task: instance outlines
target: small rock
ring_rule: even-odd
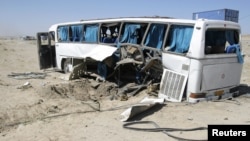
[[[99,86],[101,84],[95,81],[92,81],[91,83],[91,87],[97,89]]]

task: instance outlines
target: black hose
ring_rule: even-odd
[[[187,139],[175,136],[168,133],[168,132],[179,131],[190,131],[203,130],[207,130],[207,127],[201,127],[185,129],[175,128],[159,128],[161,127],[154,122],[152,121],[133,121],[135,122],[130,122],[123,124],[123,128],[129,129],[132,130],[142,131],[151,132],[162,132],[169,136],[178,140],[189,141],[205,141],[208,139],[195,140],[197,139]],[[129,126],[134,125],[136,124],[151,124],[155,126],[155,128],[143,128],[131,127]]]

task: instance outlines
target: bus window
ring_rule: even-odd
[[[169,52],[170,51],[178,53],[186,53],[188,51],[193,32],[193,26],[181,25],[171,25],[168,35],[165,47],[168,47],[166,48]]]
[[[121,33],[120,42],[123,43],[127,43],[140,44],[144,35],[146,27],[147,27],[147,24],[143,23],[125,23],[123,26]]]
[[[205,51],[204,49],[205,54],[215,54],[226,53],[226,49],[227,47],[232,45],[240,43],[239,42],[239,34],[236,30],[232,30],[226,29],[228,30],[220,29],[208,29],[205,34]],[[231,53],[236,52],[236,50],[232,51],[229,52]]]
[[[108,37],[107,36],[106,34],[107,28],[108,27],[102,26],[101,25],[100,31],[101,29],[100,38],[100,42],[103,42],[104,38]]]
[[[55,32],[51,31],[50,33],[49,31],[49,37],[51,41],[51,45],[54,46],[55,44]]]
[[[58,35],[58,41],[63,42],[68,41],[69,37],[68,32],[68,26],[62,26],[58,27],[57,33]]]
[[[42,36],[38,36],[40,37],[41,45],[45,45],[48,46],[49,44],[49,40],[47,36],[46,36],[40,35]]]
[[[100,42],[107,43],[115,43],[118,36],[120,25],[120,23],[104,23],[101,25],[101,29]]]
[[[83,25],[71,25],[70,27],[71,31],[70,29],[71,32],[71,36],[70,37],[71,41],[76,42],[84,41],[83,40]]]
[[[98,33],[99,25],[97,24],[93,24],[91,25],[84,25],[84,42],[88,42],[95,43],[98,41]]]
[[[144,42],[144,45],[147,46],[159,49],[162,47],[165,33],[166,29],[167,26],[163,24],[151,24],[151,25],[148,32],[146,36],[146,38]]]

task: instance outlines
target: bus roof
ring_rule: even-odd
[[[101,23],[118,22],[155,22],[177,23],[190,24],[195,24],[196,22],[200,22],[214,24],[212,23],[221,24],[227,24],[235,26],[239,26],[239,24],[234,22],[228,21],[219,20],[205,19],[199,19],[195,20],[189,19],[180,19],[165,17],[123,17],[119,18],[114,18],[96,19],[82,20],[78,21],[61,23],[55,24],[51,26],[49,30],[56,30],[58,26],[65,25],[81,24],[96,23]]]
[[[63,25],[77,24],[90,23],[97,23],[114,22],[124,22],[128,21],[141,22],[170,22],[187,23],[193,24],[196,22],[193,20],[181,19],[177,19],[165,17],[123,17],[119,18],[113,18],[97,19],[83,20],[71,22],[60,23],[52,25],[50,29],[53,29],[58,26]]]

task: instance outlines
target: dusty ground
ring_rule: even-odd
[[[78,141],[82,140],[95,141],[104,140],[117,141],[115,140],[124,141],[141,140],[145,141],[164,140],[176,140],[160,132],[154,132],[134,131],[123,128],[124,122],[120,121],[120,114],[127,108],[133,104],[140,102],[145,97],[151,97],[144,90],[135,96],[130,98],[126,101],[122,101],[113,97],[114,93],[118,90],[113,84],[101,83],[97,89],[93,80],[84,78],[70,82],[62,79],[67,76],[60,72],[46,71],[46,78],[26,79],[18,79],[13,77],[12,73],[19,73],[36,72],[45,73],[39,69],[36,42],[10,39],[0,39],[0,130],[0,141],[16,141],[20,140],[33,141],[67,141],[71,140]],[[186,128],[205,127],[209,124],[250,124],[250,95],[249,97],[250,89],[248,86],[250,83],[250,36],[243,36],[243,50],[246,56],[241,81],[242,86],[240,91],[242,95],[231,100],[224,100],[217,102],[202,102],[195,104],[190,104],[185,102],[179,103],[175,103],[167,102],[163,105],[155,107],[143,114],[136,117],[132,120],[149,121],[153,121],[162,127]],[[200,131],[182,132],[170,132],[179,137],[194,139],[207,139],[207,130],[198,130]]]

